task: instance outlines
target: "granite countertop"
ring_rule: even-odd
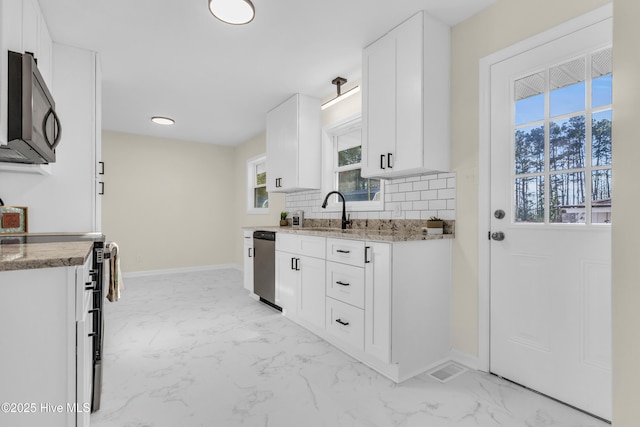
[[[75,266],[84,264],[93,247],[93,242],[89,241],[82,241],[78,242],[27,243],[22,243],[0,244],[0,271],[23,270],[32,269]]]
[[[305,220],[304,228],[296,228],[289,226],[257,226],[243,227],[242,230],[255,230],[274,231],[278,233],[303,234],[324,237],[331,237],[362,240],[389,242],[454,239],[454,221],[445,222],[445,234],[439,235],[431,235],[423,231],[424,221],[402,220],[393,221],[375,220],[366,221],[362,220],[355,220],[352,228],[341,230],[340,225],[331,220]]]

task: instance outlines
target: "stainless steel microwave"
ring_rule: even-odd
[[[8,51],[8,97],[7,114],[8,144],[0,147],[0,161],[17,163],[44,164],[55,162],[56,158],[55,150],[60,141],[61,135],[61,127],[60,120],[55,110],[55,102],[44,80],[37,67],[36,61],[31,53],[24,54]]]

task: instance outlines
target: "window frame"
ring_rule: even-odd
[[[247,214],[269,214],[269,207],[263,208],[258,208],[254,206],[255,190],[257,188],[267,187],[267,183],[258,185],[256,181],[257,174],[256,173],[257,168],[260,164],[264,164],[265,170],[266,172],[266,160],[267,162],[266,154],[262,153],[247,160],[246,174],[247,178],[247,191],[246,195],[247,209]],[[269,196],[268,191],[267,194]]]
[[[362,123],[361,114],[357,114],[342,120],[331,124],[324,127],[322,133],[322,154],[323,158],[322,171],[322,187],[321,189],[323,197],[331,191],[337,190],[337,172],[342,171],[356,169],[359,167],[352,165],[338,167],[337,137],[357,129],[362,129]],[[385,180],[380,179],[380,196],[378,201],[346,201],[346,208],[352,212],[375,211],[384,211],[384,198]],[[329,198],[326,210],[328,212],[341,212],[342,208],[342,201],[336,196]],[[362,170],[362,160],[359,165]]]

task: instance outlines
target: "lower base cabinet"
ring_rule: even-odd
[[[326,262],[324,258],[325,239],[321,237],[289,235],[281,233],[276,240],[276,304],[282,308],[284,315],[314,331],[323,330],[325,321],[325,266]]]
[[[451,240],[435,240],[386,243],[360,240],[327,238],[325,259],[301,255],[295,251],[296,244],[292,239],[309,236],[286,235],[282,232],[277,239],[286,238],[285,247],[292,252],[276,251],[276,296],[284,310],[283,314],[394,381],[401,382],[449,360],[450,342],[450,316]],[[320,277],[325,285],[319,286]]]
[[[244,255],[243,264],[243,269],[244,273],[243,278],[243,284],[244,288],[253,293],[254,269],[253,256],[254,258],[253,237],[253,231],[244,231],[243,240]]]
[[[2,350],[0,354],[0,372],[2,401],[10,403],[9,411],[0,414],[0,425],[16,427],[46,426],[51,427],[88,427],[90,422],[92,382],[92,330],[93,320],[91,311],[92,291],[85,289],[92,284],[90,276],[91,255],[83,266],[34,269],[0,272],[0,299],[7,302],[0,311],[0,335],[2,339]]]

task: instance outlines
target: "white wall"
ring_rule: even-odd
[[[613,284],[613,426],[618,427],[633,427],[639,425],[638,404],[640,400],[640,316],[640,267],[639,256],[640,228],[638,224],[638,213],[640,209],[640,193],[638,189],[636,171],[640,157],[638,122],[640,111],[638,100],[640,93],[640,57],[638,47],[640,32],[638,21],[640,17],[640,3],[636,0],[614,0],[613,82],[613,181],[614,194],[613,215],[612,258]]]
[[[206,144],[105,131],[103,135],[103,159],[105,163],[105,194],[103,198],[103,232],[120,246],[123,273],[227,264],[233,263],[233,246],[236,239],[236,219],[234,187],[231,183],[235,174],[233,162],[233,148]]]

